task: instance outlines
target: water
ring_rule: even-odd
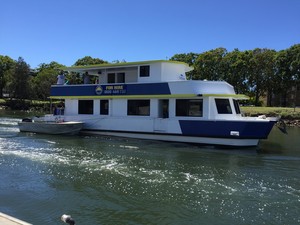
[[[151,141],[93,136],[56,136],[19,133],[17,125],[18,119],[1,115],[0,124],[0,211],[34,224],[63,224],[60,220],[61,214],[71,214],[78,225],[109,224],[300,224],[300,218],[300,147],[300,128],[289,128],[289,135],[281,134],[277,128],[273,130],[268,141],[263,141],[257,148],[233,150]]]

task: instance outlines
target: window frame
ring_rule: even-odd
[[[175,106],[175,116],[178,117],[203,117],[203,99],[176,99]],[[196,112],[195,109],[192,109],[196,106],[195,105],[200,108]],[[198,101],[198,105],[193,103],[197,103]]]
[[[226,98],[215,98],[215,103],[218,114],[233,114],[233,111],[230,103],[230,99]],[[229,109],[228,107],[229,105]]]
[[[78,100],[78,114],[81,115],[93,115],[94,113],[94,100],[87,100],[83,99],[85,100]]]
[[[150,65],[142,65],[141,67],[140,65],[139,71],[140,69],[139,73],[139,76],[142,77],[149,77],[150,75]]]
[[[237,99],[233,99],[233,102],[236,114],[241,114],[241,110]]]
[[[125,73],[124,72],[120,72],[116,74],[116,80],[117,82],[115,83],[125,83]]]
[[[112,83],[117,83],[114,81],[116,81],[115,77],[115,73],[108,73],[107,76],[107,83],[111,84]]]
[[[109,115],[109,100],[107,99],[101,99],[100,102],[100,115]],[[107,104],[107,106],[104,105]]]
[[[150,116],[150,99],[128,99],[127,102],[127,116]],[[143,109],[141,108],[145,107],[147,108]],[[145,113],[143,113],[141,112],[145,111]],[[140,110],[144,110],[142,111]]]

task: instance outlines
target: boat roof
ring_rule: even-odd
[[[113,63],[99,64],[83,66],[76,66],[66,67],[62,68],[63,70],[73,72],[84,72],[88,70],[91,71],[91,70],[95,70],[115,68],[134,67],[143,65],[147,65],[157,63],[164,63],[179,64],[183,64],[181,65],[185,66],[185,72],[188,72],[194,69],[191,67],[186,63],[178,61],[164,60],[150,60],[148,61],[129,62]]]

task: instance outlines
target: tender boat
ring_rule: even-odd
[[[186,73],[194,69],[181,62],[162,60],[149,61],[70,67],[64,69],[65,71],[74,72],[96,77],[97,83],[93,84],[59,85],[52,85],[50,99],[64,99],[64,120],[71,121],[80,121],[84,123],[82,132],[95,134],[179,142],[232,146],[256,146],[260,139],[266,139],[278,118],[254,117],[244,117],[241,112],[238,101],[249,98],[244,95],[236,94],[233,87],[226,82],[216,81],[186,80]],[[54,115],[48,120],[55,120]]]
[[[30,119],[23,119],[22,122],[18,123],[20,131],[23,132],[43,133],[44,134],[77,134],[83,128],[83,124],[82,122],[68,121],[67,122],[61,121],[47,121],[37,120],[37,121]]]

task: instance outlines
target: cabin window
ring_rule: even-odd
[[[107,83],[125,83],[125,73],[108,73],[107,76]]]
[[[176,116],[183,116],[198,117],[202,117],[203,115],[203,100],[201,99],[177,99],[176,102]]]
[[[229,99],[215,99],[216,106],[217,108],[218,114],[232,114],[232,110],[230,104]]]
[[[127,115],[132,115],[145,116],[149,116],[150,114],[150,100],[128,100],[127,113]]]
[[[79,100],[78,103],[78,114],[93,114],[93,100]]]
[[[117,83],[125,83],[125,73],[117,73]]]
[[[108,115],[109,113],[109,101],[107,100],[100,100],[100,115]]]
[[[115,83],[115,73],[108,73],[107,76],[107,80],[108,78],[107,82],[110,83]]]
[[[150,75],[150,66],[148,65],[144,66],[140,66],[140,77],[149,77]]]
[[[241,114],[241,113],[238,101],[234,99],[233,100],[234,105],[236,113],[237,114]]]

